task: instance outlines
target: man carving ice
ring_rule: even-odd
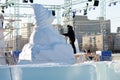
[[[69,40],[72,47],[74,51],[74,54],[76,54],[76,48],[74,43],[75,41],[75,35],[73,29],[71,25],[67,25],[68,31],[69,32],[62,34],[69,37]]]

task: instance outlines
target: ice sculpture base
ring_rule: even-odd
[[[11,80],[12,77],[12,80],[31,80],[29,79],[36,80],[120,80],[120,62],[86,62],[84,63],[71,65],[67,65],[55,63],[38,64],[19,65],[15,66],[0,66],[0,75],[1,75],[0,79],[5,80]]]

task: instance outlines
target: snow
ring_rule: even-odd
[[[53,28],[52,23],[54,19],[54,17],[52,15],[52,11],[49,10],[43,7],[42,5],[38,4],[32,4],[32,5],[34,12],[35,16],[36,24],[35,28],[30,37],[29,41],[30,42],[26,44],[23,48],[21,54],[20,52],[19,61],[20,61],[19,64],[27,64],[42,63],[46,63],[50,62],[55,63],[62,63],[71,64],[75,63],[75,60],[73,50],[70,44],[68,44],[63,36],[61,35],[60,34],[57,30]]]

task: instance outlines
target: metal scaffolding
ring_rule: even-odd
[[[62,17],[64,20],[63,19],[64,23],[63,26],[67,26],[65,25],[69,24],[73,25],[73,13],[81,9],[86,9],[86,6],[87,5],[85,5],[81,7],[75,7],[76,5],[80,5],[84,4],[89,3],[89,5],[87,7],[92,7],[95,0],[92,0],[92,2],[90,2],[87,0],[64,0],[64,4],[58,5],[42,5],[49,9],[54,10],[55,10],[56,14],[56,16],[58,24],[61,24],[62,22]],[[14,47],[14,50],[18,49],[19,44],[18,43],[18,39],[20,27],[19,23],[21,23],[15,20],[20,20],[22,18],[29,18],[29,22],[32,16],[33,18],[34,14],[33,13],[23,12],[25,13],[20,13],[20,9],[23,8],[31,9],[29,8],[31,8],[31,4],[29,3],[20,3],[20,0],[6,0],[8,1],[4,3],[0,3],[0,7],[5,10],[12,8],[13,9],[10,14],[9,11],[7,14],[5,11],[4,15],[6,18],[10,17],[8,18],[12,17],[9,15],[13,15],[12,16],[15,21],[13,25],[14,31],[14,36],[16,36],[16,40],[14,44],[13,43]],[[111,3],[116,2],[120,2],[120,0],[99,0],[100,2],[100,13],[101,15],[99,16],[104,18],[104,20],[101,20],[101,32],[103,33],[107,33],[103,30],[107,30],[106,29],[104,21],[106,18],[106,3],[111,2]]]

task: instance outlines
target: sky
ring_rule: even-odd
[[[111,21],[111,32],[114,32],[112,33],[116,32],[118,26],[119,28],[120,24],[120,14],[119,16],[120,12],[119,10],[120,8],[120,2],[116,3],[116,5],[112,4],[110,5],[112,6],[108,6],[109,4],[108,2],[106,5],[106,17],[105,15],[106,20],[110,19]],[[64,4],[64,0],[34,0],[34,3],[37,3],[51,5],[55,5]],[[92,10],[88,10],[88,14],[87,15],[89,19],[97,19],[100,15],[100,7],[99,6],[94,9],[96,10],[90,9]],[[4,2],[6,0],[1,0],[1,2]],[[21,3],[23,0],[20,0]],[[82,15],[83,15],[83,13],[79,14]]]
[[[112,2],[111,6],[109,6],[110,1],[109,4],[107,1],[106,6],[106,14],[105,18],[106,20],[110,19],[111,21],[111,32],[115,33],[117,29],[117,27],[120,27],[120,10],[119,12],[120,6],[120,2],[117,2],[115,6]],[[88,11],[88,14],[87,15],[89,19],[97,19],[100,15],[100,9],[99,11],[100,7],[98,6],[99,7],[94,10],[92,10]],[[51,5],[59,4],[63,4],[64,2],[64,0],[35,0],[33,1],[45,4],[53,4]]]

